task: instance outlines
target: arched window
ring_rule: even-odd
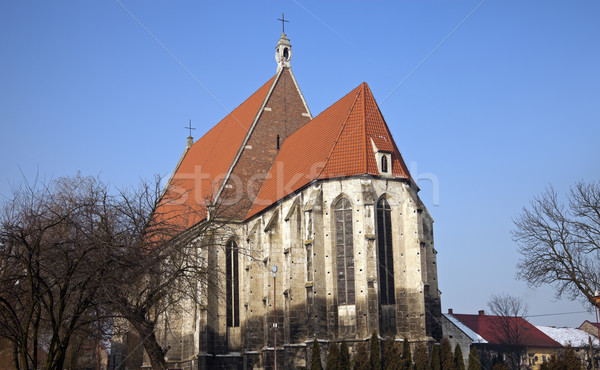
[[[353,241],[352,208],[350,203],[346,198],[342,198],[336,203],[334,212],[335,222],[336,248],[337,282],[338,304],[341,305],[355,304],[354,264]]]
[[[388,202],[382,197],[377,204],[377,228],[379,279],[380,301],[382,305],[395,304],[394,283],[393,252],[392,245],[391,209]]]
[[[381,158],[381,170],[383,173],[387,173],[388,171],[388,161],[386,155],[383,155]]]
[[[227,321],[227,327],[240,327],[239,318],[239,270],[238,247],[234,240],[227,242],[226,251],[226,299]]]

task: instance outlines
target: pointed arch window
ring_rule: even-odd
[[[240,327],[239,318],[239,254],[238,247],[235,241],[232,240],[227,243],[226,250],[226,305],[227,327]]]
[[[379,290],[380,302],[382,305],[395,304],[394,283],[393,252],[392,245],[391,209],[386,199],[381,198],[377,204],[377,228],[379,279]]]
[[[381,158],[381,170],[383,173],[387,173],[388,171],[388,160],[386,155],[383,155]]]
[[[352,208],[350,202],[345,198],[341,198],[336,204],[334,209],[336,244],[337,285],[338,305],[349,305],[355,303],[354,265],[353,239]]]

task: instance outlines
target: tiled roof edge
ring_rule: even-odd
[[[277,83],[285,68],[283,68],[278,71],[276,76],[260,106],[258,111],[239,148],[226,174],[221,183],[213,201],[217,202],[227,182],[245,147],[258,121],[261,116],[265,106],[273,91]]]
[[[309,182],[290,193],[278,199],[264,208],[256,212],[252,213],[253,209],[252,207],[249,212],[246,216],[245,221],[249,220],[260,214],[269,210],[273,207],[276,206],[290,198],[296,195],[300,192],[305,190],[306,188],[319,182],[334,181],[346,179],[359,178],[372,178],[374,175],[358,174],[360,175],[341,176],[320,178],[316,178],[309,181]],[[380,175],[376,175],[375,177],[382,180],[402,182],[410,184],[410,179],[406,178],[384,178]]]
[[[318,175],[315,176],[316,179],[320,179],[320,178],[328,164],[341,136],[341,135],[345,128],[349,118],[353,111],[355,107],[356,103],[361,95],[361,93],[364,93],[364,85],[358,86],[363,88],[359,89],[352,105],[348,112],[343,124],[341,126],[337,136],[327,157],[326,161],[324,165],[321,169]],[[338,104],[339,100],[332,105]]]
[[[309,115],[309,119],[311,120],[314,118],[307,104],[302,92],[299,87],[291,68],[289,68],[290,75],[300,96],[306,110]]]
[[[398,148],[392,135],[386,120],[371,90],[367,84],[367,87],[375,103],[375,106],[379,112],[384,124],[384,128],[386,129],[387,133],[391,140],[391,143],[395,151],[399,157],[399,161],[406,172],[408,178],[416,187],[418,192],[420,190],[419,186],[413,178],[407,166],[401,153]]]
[[[160,204],[171,183],[173,179],[184,159],[186,155],[191,147],[186,146],[186,147],[179,160],[174,170],[171,174],[165,186],[162,190],[158,201],[157,204]]]
[[[476,332],[469,328],[451,314],[447,314],[441,313],[445,317],[460,330],[466,335],[475,343],[488,343],[488,341],[486,340]]]

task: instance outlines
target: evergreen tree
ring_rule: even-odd
[[[351,370],[349,349],[347,344],[345,340],[343,340],[340,347],[341,367],[342,370]]]
[[[455,347],[454,354],[454,365],[456,370],[465,370],[465,365],[461,347],[458,343],[457,343]]]
[[[397,344],[393,338],[389,338],[384,340],[382,344],[382,356],[381,360],[382,364],[382,369],[387,370],[400,370],[401,355]]]
[[[373,332],[371,339],[370,363],[370,369],[373,370],[381,370],[380,347],[379,339],[377,333],[378,332]]]
[[[412,355],[411,351],[410,344],[407,338],[405,337],[403,341],[403,347],[402,358],[401,369],[404,370],[408,370],[412,369],[413,365],[412,360]]]
[[[539,369],[550,370],[582,370],[583,367],[580,361],[572,347],[568,346],[558,356],[552,356],[549,361],[543,364]]]
[[[497,362],[493,365],[492,370],[510,370],[507,365],[502,362]]]
[[[341,364],[341,355],[338,344],[336,343],[330,343],[326,362],[326,369],[329,370],[340,370],[342,369]]]
[[[454,370],[454,360],[451,345],[448,338],[444,337],[440,344],[440,354],[441,370]]]
[[[562,353],[561,359],[563,366],[561,369],[568,370],[582,370],[583,368],[582,364],[580,360],[572,347],[569,345]]]
[[[469,355],[468,366],[468,370],[481,370],[481,365],[478,351],[474,346],[470,351]]]
[[[415,366],[415,370],[431,370],[431,366],[429,356],[429,352],[426,345],[424,344],[420,344],[417,348],[415,352],[414,360]]]
[[[313,370],[323,370],[323,369],[320,356],[321,352],[320,350],[320,346],[316,338],[315,338],[313,343],[311,359],[311,365],[310,369]]]
[[[431,352],[430,362],[432,370],[441,370],[441,363],[439,347],[435,344]]]
[[[353,360],[353,370],[370,370],[370,361],[366,343],[361,342],[356,345],[356,354]]]

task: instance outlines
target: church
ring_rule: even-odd
[[[276,44],[277,73],[196,142],[190,137],[165,191],[184,195],[178,206],[196,209],[195,216],[186,219],[187,227],[192,234],[196,225],[206,222],[222,223],[222,227],[210,236],[219,246],[206,250],[207,269],[218,272],[218,288],[199,287],[202,304],[193,304],[170,322],[163,338],[169,349],[166,355],[170,368],[197,368],[272,369],[276,360],[277,367],[289,369],[310,366],[311,346],[317,338],[324,360],[329,343],[345,340],[351,348],[376,332],[383,338],[407,338],[412,342],[432,343],[441,340],[441,306],[431,217],[418,195],[419,188],[411,176],[368,85],[362,83],[314,118],[291,69],[292,45],[284,32]]]

